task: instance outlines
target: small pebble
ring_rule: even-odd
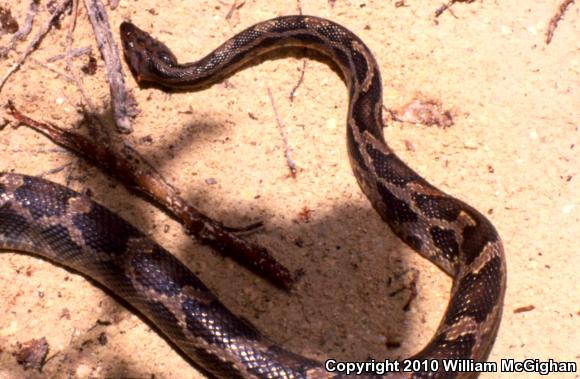
[[[76,369],[75,375],[76,373],[77,377],[89,377],[92,371],[91,367],[88,365],[84,364],[80,364]]]
[[[327,119],[326,123],[326,127],[329,129],[335,129],[337,127],[337,123],[336,119],[332,118],[328,119]]]
[[[565,205],[562,209],[562,212],[567,214],[572,212],[572,211],[575,207],[575,205],[573,204],[567,204],[569,205]]]
[[[474,141],[470,140],[466,140],[465,142],[464,140],[464,147],[470,149],[477,149],[477,145]]]
[[[19,325],[17,321],[13,320],[14,321],[11,321],[9,325],[1,329],[0,330],[0,336],[8,336],[17,332],[19,328]]]

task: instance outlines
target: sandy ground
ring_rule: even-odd
[[[304,80],[293,103],[288,95],[300,77],[304,56],[290,53],[259,62],[231,77],[228,81],[201,92],[167,94],[156,89],[139,89],[131,75],[126,79],[141,108],[130,140],[190,201],[211,216],[235,226],[262,219],[266,228],[249,238],[270,248],[280,263],[305,273],[294,294],[285,293],[184,235],[180,226],[154,207],[132,195],[98,169],[61,150],[44,137],[29,130],[7,127],[0,131],[0,170],[37,175],[70,163],[65,170],[45,177],[60,183],[73,176],[70,186],[79,191],[91,189],[94,198],[147,232],[187,264],[236,313],[250,320],[264,333],[295,352],[321,360],[331,357],[343,360],[399,358],[416,352],[429,340],[445,309],[451,280],[396,239],[372,209],[355,182],[346,156],[344,122],[347,97],[341,78],[324,61],[308,59]],[[354,30],[372,49],[382,69],[385,106],[397,109],[418,95],[440,101],[453,112],[455,125],[447,129],[391,122],[385,130],[386,138],[405,161],[431,182],[487,214],[503,237],[508,261],[508,285],[502,325],[490,359],[550,359],[580,362],[579,220],[580,216],[579,154],[580,84],[579,26],[580,6],[572,5],[549,46],[544,43],[544,30],[560,1],[531,1],[458,3],[434,23],[432,16],[440,1],[410,1],[398,8],[390,1],[340,1],[314,0],[301,2],[304,13],[330,18]],[[147,324],[86,279],[37,258],[8,252],[0,255],[0,378],[104,378],[197,378],[201,375]],[[295,2],[275,0],[248,0],[226,20],[232,1],[121,1],[120,7],[108,13],[114,29],[127,18],[166,42],[185,61],[194,60],[245,27],[270,17],[297,13]],[[81,119],[80,96],[75,86],[37,63],[64,51],[68,16],[0,92],[0,105],[12,99],[22,112],[67,128]],[[108,113],[108,86],[83,5],[73,47],[92,46],[99,61],[96,76],[82,75],[85,88],[102,113]],[[41,374],[21,369],[12,354],[18,343],[44,337],[49,341],[49,359]],[[300,168],[296,179],[289,178],[281,137],[267,92],[269,88],[288,132],[292,156]],[[16,19],[23,21],[28,2],[9,4]],[[411,292],[406,287],[416,278],[418,295],[404,311]],[[17,57],[13,52],[0,66],[3,74]],[[39,14],[33,34],[47,17],[45,10]],[[580,378],[577,373],[551,375],[555,378]],[[75,60],[77,70],[87,62],[84,56]],[[49,66],[64,72],[63,60]],[[540,375],[520,374],[509,377],[533,378]],[[481,378],[506,377],[496,372]],[[305,208],[310,211],[309,223],[303,217]]]

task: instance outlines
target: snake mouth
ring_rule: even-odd
[[[126,21],[125,21],[121,23],[120,28],[121,39],[124,41],[126,40],[129,41],[133,40],[140,34],[144,34],[145,32],[140,29],[130,22]]]

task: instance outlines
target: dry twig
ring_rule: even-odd
[[[292,103],[295,97],[296,93],[296,92],[303,82],[306,68],[307,68],[307,60],[303,58],[303,64],[300,77],[299,79],[291,91],[289,97],[289,99]]]
[[[203,214],[178,195],[178,191],[164,180],[162,176],[133,148],[129,144],[122,141],[116,145],[100,143],[79,134],[65,130],[54,125],[43,123],[30,118],[19,112],[10,101],[7,105],[8,112],[14,119],[46,136],[55,143],[94,163],[106,173],[120,180],[125,186],[159,205],[184,226],[189,234],[208,244],[282,288],[290,289],[295,282],[288,270],[274,259],[265,248],[251,243],[235,235],[234,232],[246,232],[261,227],[263,223],[257,223],[241,228],[227,227]]]
[[[33,57],[30,57],[31,61],[40,66],[54,73],[60,77],[73,84],[75,84],[75,80],[73,77],[66,73],[58,70],[43,62]]]
[[[73,38],[74,30],[76,26],[76,22],[78,14],[78,0],[73,0],[72,15],[72,21],[67,32],[66,43],[66,51],[65,55],[66,61],[66,67],[79,91],[83,100],[87,107],[90,114],[97,114],[96,109],[93,103],[86,92],[84,88],[81,80],[73,66],[73,59],[72,50]]]
[[[0,80],[0,92],[6,82],[10,76],[20,68],[22,64],[31,53],[37,48],[44,37],[50,30],[54,26],[58,19],[61,15],[71,4],[71,0],[63,0],[55,9],[48,21],[35,36],[29,45],[26,49],[12,66],[5,74]]]
[[[563,16],[567,9],[575,0],[564,0],[559,6],[557,11],[550,21],[546,33],[546,44],[550,44],[553,37],[554,32],[559,22]]]
[[[226,21],[227,20],[231,19],[235,11],[239,9],[245,4],[245,0],[235,0],[232,4],[228,12],[225,17]]]
[[[38,173],[38,177],[42,178],[46,176],[51,175],[58,173],[62,171],[66,168],[70,167],[73,164],[70,162],[65,164],[64,164],[55,168],[48,170],[39,174]]]
[[[307,60],[303,58],[303,66],[301,72],[300,78],[291,91],[289,96],[290,102],[293,102],[297,89],[299,88],[302,83],[304,79],[304,76],[307,65]],[[297,0],[297,5],[296,3],[298,14],[301,15],[303,14],[302,8],[300,0]]]
[[[95,37],[105,63],[108,81],[110,89],[111,101],[114,117],[118,131],[122,133],[129,133],[133,131],[131,117],[136,116],[136,107],[126,90],[124,76],[122,69],[117,46],[111,32],[106,11],[100,0],[85,0],[84,3],[92,25]]]
[[[269,87],[267,87],[267,92],[274,112],[276,121],[281,134],[284,146],[284,153],[288,168],[290,169],[291,176],[295,179],[297,172],[297,165],[292,159],[290,155],[290,150],[288,140],[287,132],[285,127],[280,118],[273,96]]]
[[[452,14],[452,16],[456,17],[454,13],[451,11],[451,7],[454,3],[459,2],[473,3],[476,0],[450,0],[445,4],[444,4],[435,11],[435,18],[439,17],[441,14],[447,10]]]
[[[70,54],[73,58],[76,57],[87,54],[91,54],[92,52],[92,47],[90,46],[83,46],[85,47],[81,47],[70,50]],[[58,54],[46,60],[46,63],[52,63],[60,60],[66,58],[67,53],[61,53],[63,54]]]

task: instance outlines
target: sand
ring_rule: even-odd
[[[248,238],[269,248],[282,264],[305,273],[293,294],[282,292],[245,269],[186,236],[179,225],[155,207],[129,193],[120,184],[31,130],[7,127],[0,131],[0,170],[39,176],[67,164],[66,168],[45,178],[61,183],[72,177],[69,187],[79,191],[91,190],[93,197],[152,236],[196,272],[229,308],[252,322],[261,331],[292,351],[320,360],[396,359],[415,353],[431,338],[446,306],[451,282],[441,271],[403,245],[377,216],[355,182],[347,157],[345,142],[346,91],[339,75],[322,60],[306,58],[299,51],[259,61],[224,82],[204,91],[167,94],[154,88],[140,89],[130,74],[126,82],[141,108],[129,139],[184,196],[208,215],[234,226],[262,219],[266,228]],[[435,185],[487,214],[501,235],[507,255],[508,281],[502,324],[489,361],[535,359],[580,362],[579,236],[580,200],[579,170],[580,60],[578,45],[580,7],[572,5],[557,29],[551,45],[544,44],[546,26],[560,2],[527,1],[458,3],[435,23],[432,16],[440,1],[411,2],[397,8],[392,1],[302,1],[302,12],[329,18],[352,29],[369,45],[381,67],[385,107],[395,110],[416,97],[438,100],[452,113],[455,124],[446,129],[390,121],[384,131],[388,142],[408,164]],[[197,378],[203,376],[146,323],[84,277],[34,257],[7,252],[0,255],[0,377],[5,378]],[[117,42],[119,22],[129,19],[167,43],[184,62],[196,59],[242,29],[270,17],[297,13],[295,2],[264,0],[242,1],[229,20],[225,18],[233,1],[122,1],[118,9],[108,11]],[[10,79],[0,94],[0,105],[10,100],[30,116],[65,127],[72,127],[82,118],[78,88],[38,63],[64,51],[69,18],[48,35],[31,58]],[[82,3],[73,47],[92,46],[99,66],[95,76],[82,75],[84,86],[100,112],[107,115],[109,96],[104,70]],[[49,344],[49,359],[41,373],[20,368],[12,354],[18,344],[44,336]],[[268,94],[269,88],[287,133],[292,156],[299,169],[296,179],[289,177],[280,133]],[[293,102],[288,99],[307,59],[304,79]],[[13,15],[23,21],[28,4],[10,4]],[[17,57],[14,53],[0,63],[3,74]],[[38,15],[33,34],[48,16],[44,10]],[[405,310],[415,281],[418,295]],[[88,61],[86,56],[73,61],[77,70]],[[577,374],[553,374],[553,378],[580,378]],[[49,66],[64,73],[63,60]],[[487,373],[482,378],[506,377],[499,373]],[[12,122],[3,109],[0,118]],[[523,373],[509,377],[539,377]]]

